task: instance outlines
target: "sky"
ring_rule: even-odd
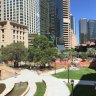
[[[77,44],[79,44],[79,19],[82,18],[92,19],[96,19],[96,0],[70,0],[71,2],[71,13],[76,19],[76,32],[77,40]]]

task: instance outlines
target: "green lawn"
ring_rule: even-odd
[[[73,96],[96,96],[96,91],[94,87],[95,86],[83,85],[76,85],[78,86],[74,87],[73,92]],[[69,88],[72,93],[71,85],[68,85]],[[71,94],[71,96],[72,96],[72,95]]]
[[[73,70],[75,71],[71,70],[69,72],[69,78],[72,79],[76,79],[89,80],[96,80],[96,71],[89,68],[80,68],[80,70]],[[52,75],[58,78],[63,78],[67,79],[68,77],[68,69],[67,71],[60,72],[60,73],[54,74]]]
[[[0,84],[0,94],[4,91],[6,87],[5,84],[1,83]]]
[[[42,82],[38,82],[36,83],[37,87],[37,88],[36,92],[34,96],[44,96],[44,94],[46,90],[46,86],[44,81]]]
[[[24,93],[27,88],[28,84],[27,82],[24,82],[20,83],[16,83],[12,91],[8,94],[5,96],[20,96]]]

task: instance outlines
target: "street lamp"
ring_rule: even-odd
[[[56,60],[55,62],[55,75],[56,73]]]
[[[72,96],[73,96],[73,90],[74,84],[74,80],[71,80],[72,92]]]
[[[69,82],[69,63],[68,65],[68,84]]]
[[[69,66],[68,61],[69,60],[65,59],[65,64],[68,68],[67,67],[68,75],[68,84],[69,82]]]

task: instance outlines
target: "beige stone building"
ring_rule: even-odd
[[[73,30],[71,30],[71,48],[75,48],[77,44],[76,39],[76,34],[73,33]]]
[[[63,0],[63,26],[64,38],[64,42],[65,48],[69,48],[70,50],[71,46],[71,35],[70,22],[70,0]]]
[[[28,33],[27,26],[13,22],[14,21],[0,21],[0,49],[2,47],[6,47],[4,46],[8,45],[12,43],[19,42],[23,42],[26,48],[28,48]]]

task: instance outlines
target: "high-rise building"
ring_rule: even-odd
[[[92,19],[88,20],[88,31],[87,38],[88,36],[87,41],[94,42],[96,41],[96,20],[90,20]]]
[[[49,32],[49,0],[39,0],[39,7],[40,13],[39,11],[40,21],[40,34],[48,34]]]
[[[79,23],[79,27],[80,37],[79,36],[80,40],[80,43],[83,44],[89,42],[87,41],[94,42],[96,41],[96,20],[91,20],[93,19],[88,20],[83,18],[84,19],[80,19]]]
[[[18,23],[23,24],[28,26],[28,29],[29,33],[36,33],[36,14],[37,16],[36,11],[36,4],[39,2],[35,2],[38,0],[4,0],[4,20],[11,20]]]
[[[88,32],[88,25],[87,27],[88,23],[87,25],[87,19],[83,18],[79,20],[79,32],[80,44],[83,44],[87,42],[87,40],[88,36],[87,38]]]
[[[51,39],[55,40],[54,41],[54,43],[56,46],[62,43],[60,42],[63,40],[60,40],[63,35],[62,36],[63,32],[63,11],[62,7],[63,9],[62,5],[63,7],[62,0],[49,0],[49,21],[50,19],[49,24],[50,22],[49,26],[49,30],[50,28],[49,33],[50,31]],[[64,42],[63,43],[64,45]]]
[[[33,17],[34,20],[35,20],[36,24],[36,25],[35,29],[36,27],[36,32],[34,33],[30,33],[28,36],[28,40],[29,46],[32,46],[31,41],[37,34],[40,35],[41,34],[42,35],[46,35],[47,34],[48,36],[49,32],[49,0],[32,0],[36,3],[33,3],[36,5],[32,6],[31,4],[32,8],[33,6],[35,11],[34,16],[37,15],[36,16],[36,19],[34,19],[35,18],[35,17]],[[33,11],[33,9],[31,9],[29,10]],[[32,23],[33,25],[34,27],[34,22]]]
[[[4,5],[3,7],[4,3],[4,0],[0,0],[0,21],[4,20]]]
[[[63,0],[63,29],[64,35],[63,33],[64,37],[64,42],[65,48],[71,48],[71,37],[70,24],[70,0]]]
[[[70,22],[71,30],[73,30],[73,34],[76,34],[76,23],[75,18],[71,13],[70,18]]]
[[[70,21],[71,31],[71,48],[75,48],[76,44],[76,29],[75,31],[76,27],[75,22],[75,18],[71,13],[70,17]]]

